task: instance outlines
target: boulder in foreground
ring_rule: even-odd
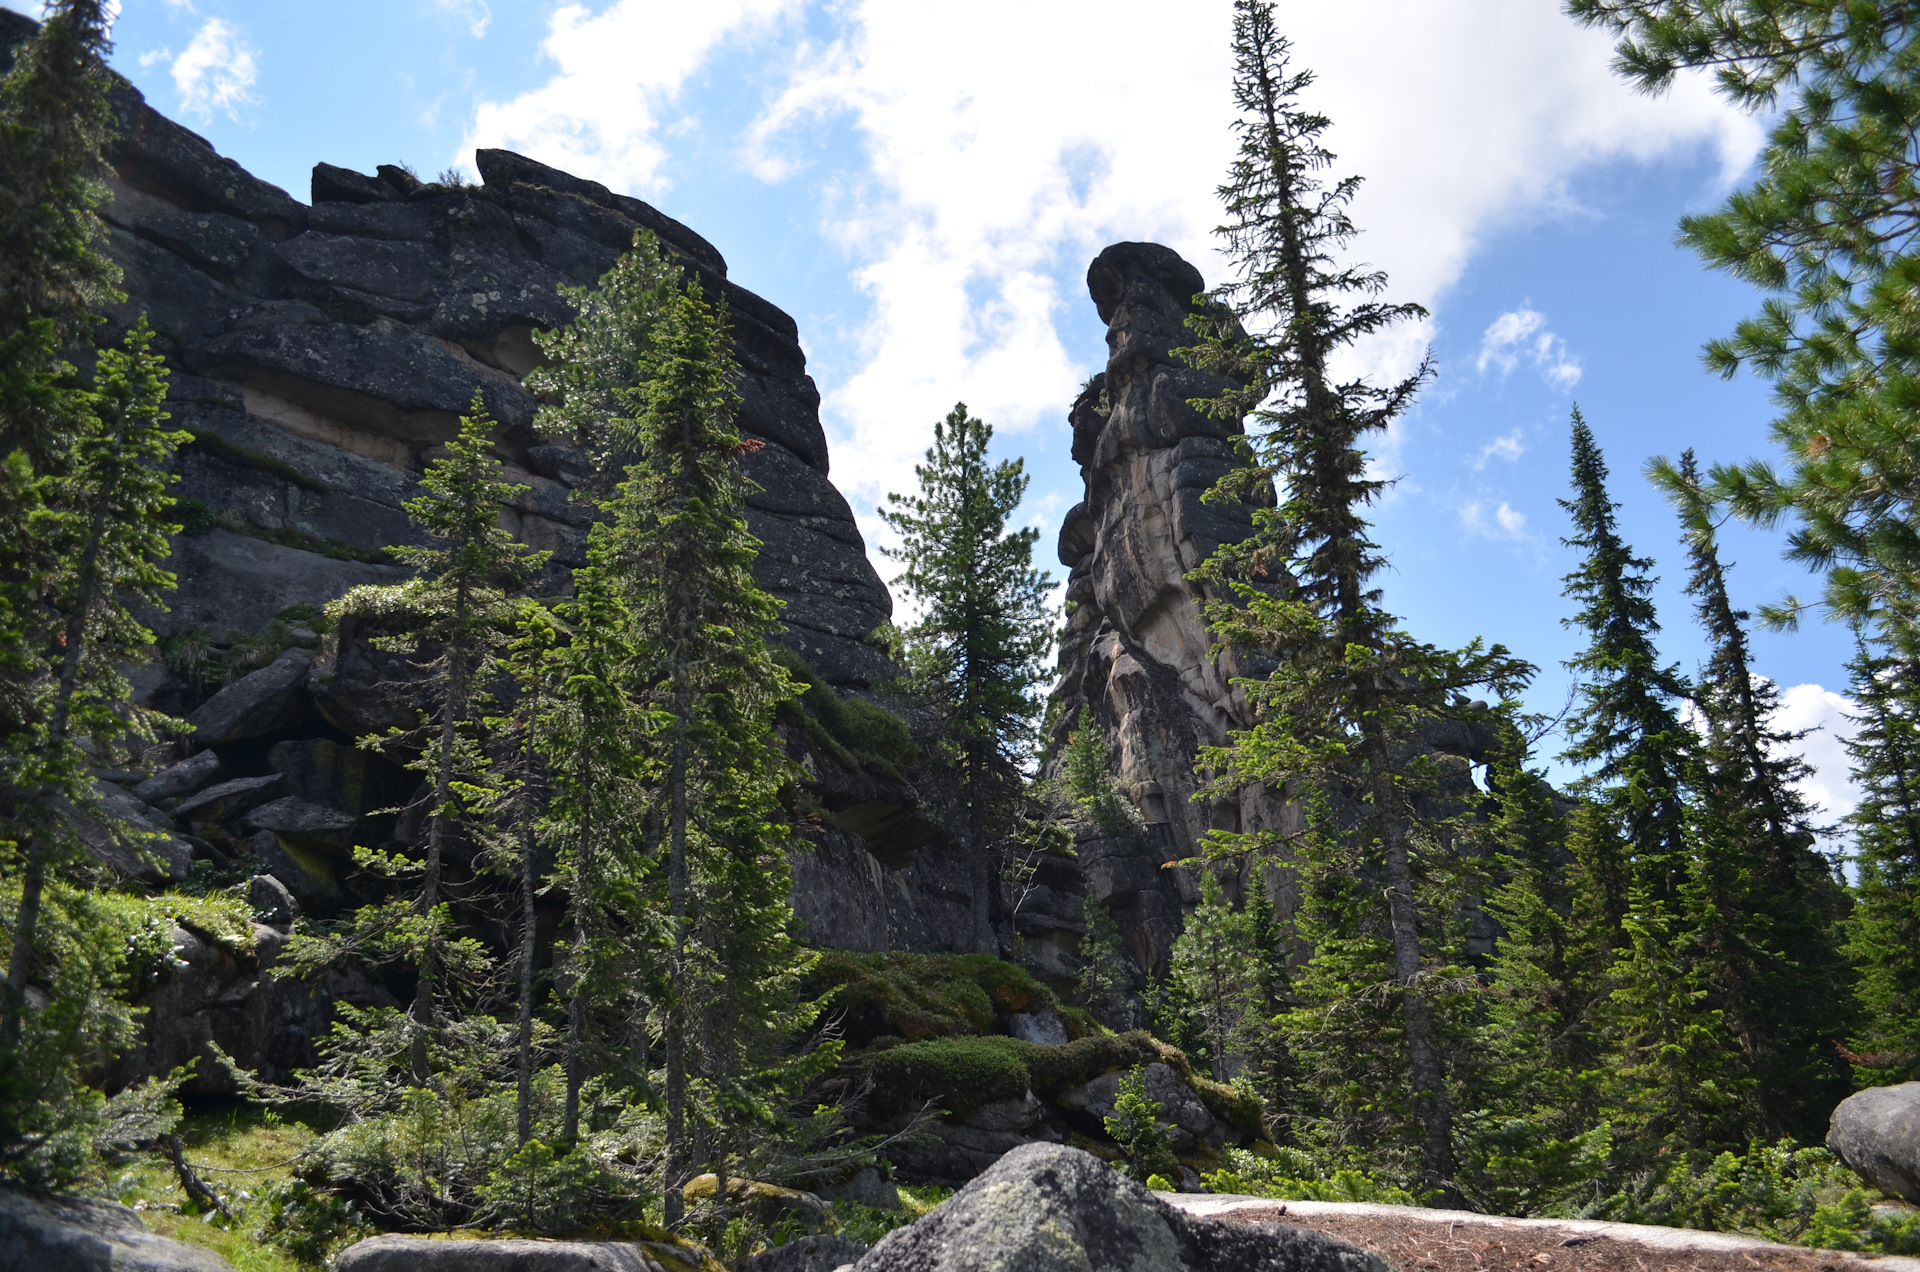
[[[0,1272],[234,1272],[231,1264],[210,1251],[147,1232],[134,1211],[117,1203],[75,1198],[43,1198],[0,1189]]]
[[[518,1239],[484,1240],[446,1240],[409,1236],[383,1235],[358,1242],[339,1255],[336,1272],[697,1272],[723,1272],[722,1268],[695,1245],[647,1241],[621,1242],[586,1242]]]
[[[1910,1202],[1920,1202],[1920,1081],[1860,1091],[1840,1103],[1832,1115],[1826,1144],[1847,1166],[1882,1191]]]
[[[1088,1153],[1059,1145],[1034,1143],[1012,1150],[928,1217],[888,1235],[852,1265],[856,1272],[1082,1272],[1087,1269],[1127,1269],[1131,1272],[1390,1272],[1382,1260],[1348,1243],[1307,1230],[1280,1224],[1230,1224],[1187,1216]]]

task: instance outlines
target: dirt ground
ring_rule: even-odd
[[[1325,1232],[1380,1255],[1399,1272],[1756,1272],[1859,1272],[1861,1262],[1833,1252],[1782,1248],[1747,1250],[1670,1250],[1557,1228],[1506,1228],[1464,1220],[1456,1223],[1379,1216],[1287,1213],[1285,1203],[1275,1202],[1271,1210],[1248,1209],[1217,1216],[1227,1222],[1281,1222]]]

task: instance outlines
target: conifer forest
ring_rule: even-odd
[[[1149,1188],[1705,1229],[1875,1255],[1920,1254],[1920,1142],[1905,1200],[1828,1138],[1836,1107],[1858,1092],[1920,1082],[1920,11],[1912,0],[1565,0],[1565,17],[1613,41],[1616,75],[1649,94],[1696,70],[1768,130],[1750,178],[1675,229],[1696,263],[1755,291],[1749,315],[1704,350],[1709,371],[1764,380],[1774,412],[1739,463],[1605,453],[1606,420],[1561,419],[1561,621],[1578,642],[1564,711],[1528,706],[1541,668],[1501,638],[1435,644],[1385,607],[1379,448],[1433,381],[1432,356],[1398,378],[1356,374],[1354,352],[1427,316],[1366,260],[1347,172],[1272,0],[1232,4],[1233,162],[1218,184],[1218,279],[1153,243],[1108,247],[1087,276],[1113,356],[1068,407],[1088,500],[1065,519],[1059,572],[1018,516],[1031,474],[964,401],[932,426],[916,483],[880,507],[891,595],[834,486],[793,320],[734,282],[707,241],[648,205],[506,151],[480,151],[483,180],[316,167],[311,206],[257,180],[151,109],[107,64],[116,5],[60,0],[0,32],[0,506],[0,1191],[119,1199],[245,1268],[320,1268],[375,1233],[635,1238],[727,1265],[822,1230],[874,1243],[1029,1141],[1083,1148]],[[1827,623],[1847,631],[1854,812],[1835,823],[1804,795],[1810,764],[1753,649],[1755,634]],[[1771,531],[1805,593],[1748,613],[1722,540],[1731,525]],[[1630,485],[1671,508],[1664,541],[1628,542],[1619,504]],[[242,488],[303,508],[354,507],[334,524],[247,511]],[[1662,652],[1662,627],[1695,632],[1708,656],[1689,667]],[[1690,612],[1655,613],[1658,576],[1683,579]]]

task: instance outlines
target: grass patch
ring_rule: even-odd
[[[916,1186],[897,1185],[902,1207],[899,1211],[878,1208],[847,1200],[837,1200],[829,1203],[840,1224],[840,1233],[850,1239],[871,1247],[892,1230],[910,1225],[931,1212],[952,1195],[952,1189],[932,1185]]]
[[[136,1161],[115,1180],[113,1191],[118,1200],[137,1209],[148,1228],[160,1235],[214,1251],[242,1272],[315,1272],[325,1264],[318,1258],[305,1260],[258,1235],[273,1209],[268,1195],[291,1184],[295,1162],[316,1139],[316,1131],[296,1120],[258,1108],[232,1106],[189,1111],[179,1130],[187,1159],[235,1214],[237,1222],[228,1227],[216,1212],[202,1216],[185,1196],[171,1166],[156,1153]]]
[[[233,466],[247,469],[282,479],[317,494],[329,494],[331,489],[326,483],[301,472],[292,465],[271,456],[239,445],[211,430],[189,424],[184,429],[192,436],[186,447],[200,450]]]

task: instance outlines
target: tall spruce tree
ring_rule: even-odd
[[[1699,785],[1695,808],[1703,885],[1712,899],[1718,928],[1707,939],[1727,1025],[1756,1084],[1755,1135],[1818,1140],[1832,1108],[1850,1089],[1833,1042],[1849,1032],[1849,973],[1839,946],[1844,894],[1829,862],[1817,852],[1811,811],[1795,786],[1812,772],[1794,748],[1805,735],[1783,731],[1772,724],[1780,699],[1775,685],[1751,671],[1745,612],[1732,607],[1716,542],[1716,503],[1702,485],[1692,450],[1675,465],[1656,459],[1648,473],[1677,507],[1691,566],[1687,588],[1711,648],[1692,695],[1704,733],[1698,749]]]
[[[1920,711],[1920,669],[1908,655],[1861,640],[1849,669],[1857,732],[1847,744],[1862,797],[1851,817],[1857,878],[1852,909],[1846,921],[1847,952],[1858,971],[1859,1029],[1852,1038],[1854,1075],[1862,1085],[1884,1085],[1920,1079]]]
[[[1244,912],[1247,932],[1247,972],[1249,983],[1245,1009],[1234,1040],[1235,1047],[1247,1060],[1247,1075],[1262,1099],[1269,1140],[1286,1145],[1292,1138],[1296,1070],[1282,1025],[1282,1016],[1293,1006],[1292,975],[1289,941],[1269,893],[1265,870],[1256,862],[1246,887]]]
[[[1052,580],[1032,564],[1037,529],[1008,530],[1008,521],[1029,485],[1021,459],[988,462],[992,426],[971,416],[963,402],[935,426],[934,441],[915,470],[920,489],[913,495],[891,494],[881,516],[902,538],[899,548],[882,550],[904,566],[898,583],[925,608],[922,617],[906,634],[916,680],[943,706],[960,744],[972,846],[978,851],[988,842],[993,820],[1019,792],[1018,764],[1032,746],[1041,704],[1033,692],[1047,677],[1041,660],[1053,641],[1052,618],[1045,601]]]
[[[1904,0],[1726,0],[1567,0],[1574,17],[1620,36],[1615,69],[1646,92],[1663,91],[1688,67],[1713,71],[1722,94],[1748,111],[1777,111],[1754,184],[1731,195],[1721,210],[1682,218],[1681,237],[1707,264],[1770,292],[1759,312],[1705,348],[1706,365],[1729,376],[1746,367],[1772,382],[1779,413],[1770,428],[1783,462],[1714,467],[1710,482],[1738,515],[1767,526],[1789,516],[1788,555],[1824,575],[1821,601],[1838,618],[1881,626],[1904,642],[1920,638],[1920,514],[1913,492],[1920,487],[1910,435],[1911,387],[1919,370],[1920,223],[1913,215],[1920,192],[1920,155],[1910,142],[1920,114],[1920,8]],[[1790,598],[1771,618],[1790,622],[1802,606]]]
[[[1582,553],[1580,565],[1566,576],[1565,593],[1582,607],[1566,624],[1587,632],[1588,645],[1566,665],[1580,677],[1578,705],[1568,722],[1564,758],[1589,769],[1575,788],[1583,803],[1575,815],[1571,845],[1611,948],[1605,1026],[1622,1149],[1649,1162],[1660,1151],[1695,1150],[1728,1140],[1747,1083],[1724,1023],[1710,946],[1723,924],[1697,852],[1689,776],[1697,771],[1694,736],[1681,719],[1679,705],[1692,689],[1674,666],[1662,664],[1653,638],[1659,628],[1651,596],[1650,560],[1636,556],[1620,536],[1603,454],[1576,406],[1571,425],[1573,498],[1561,502],[1573,519],[1574,534],[1562,541]]]
[[[1215,832],[1212,853],[1289,853],[1300,863],[1315,955],[1299,984],[1304,1004],[1292,1017],[1303,1027],[1346,1004],[1391,1002],[1399,1023],[1386,1044],[1369,1043],[1368,1064],[1404,1065],[1391,1084],[1412,1094],[1402,1122],[1375,1118],[1356,1148],[1384,1153],[1415,1145],[1420,1184],[1443,1199],[1455,1200],[1453,1119],[1438,1005],[1451,1001],[1452,968],[1465,951],[1453,924],[1463,864],[1424,797],[1438,788],[1439,767],[1416,742],[1424,729],[1463,710],[1468,689],[1513,693],[1532,671],[1499,648],[1438,651],[1398,631],[1370,584],[1383,562],[1362,514],[1383,486],[1367,474],[1365,443],[1406,409],[1430,368],[1386,386],[1335,379],[1328,362],[1344,346],[1424,312],[1417,306],[1382,303],[1383,274],[1334,260],[1356,233],[1345,211],[1359,179],[1326,184],[1321,176],[1335,158],[1319,142],[1329,122],[1298,103],[1312,75],[1289,67],[1290,49],[1266,0],[1236,0],[1233,25],[1239,151],[1221,193],[1229,219],[1221,228],[1235,277],[1213,294],[1217,306],[1195,319],[1197,342],[1184,356],[1224,386],[1194,405],[1223,421],[1247,418],[1253,464],[1223,480],[1209,498],[1256,496],[1279,481],[1280,506],[1255,512],[1256,534],[1217,553],[1199,576],[1235,599],[1212,602],[1207,615],[1221,644],[1265,648],[1281,665],[1267,680],[1245,686],[1259,721],[1227,746],[1205,750],[1199,760],[1213,775],[1208,794],[1223,796],[1255,783],[1308,796],[1309,829],[1293,840]],[[1352,1086],[1336,1069],[1315,1076],[1329,1091]]]
[[[44,481],[49,497],[25,524],[10,526],[8,536],[39,569],[5,581],[1,596],[11,611],[31,605],[38,614],[23,640],[6,651],[22,710],[0,742],[0,835],[11,905],[10,951],[0,1021],[0,1139],[0,1159],[35,1155],[61,1138],[61,1126],[99,1111],[81,1082],[81,1069],[130,1039],[125,1007],[111,991],[122,949],[90,947],[100,939],[120,943],[66,876],[84,856],[71,818],[99,813],[84,741],[104,755],[128,738],[152,742],[162,718],[135,706],[121,668],[145,656],[153,639],[139,614],[162,607],[174,577],[164,570],[172,508],[166,464],[186,435],[165,429],[166,370],[143,318],[117,348],[100,351],[84,414],[69,418],[68,451],[58,476]],[[37,1010],[28,1004],[32,985],[49,989],[52,1002]],[[27,457],[16,450],[5,461],[9,477],[28,469]],[[140,835],[109,823],[138,852]]]
[[[737,461],[751,446],[736,432],[737,374],[725,311],[707,303],[697,280],[670,302],[642,359],[641,412],[634,418],[637,456],[614,502],[611,534],[628,593],[634,665],[656,715],[650,741],[659,775],[657,806],[665,844],[670,941],[664,1039],[667,1152],[664,1185],[667,1220],[681,1222],[685,1175],[698,1154],[705,1156],[724,1186],[746,1123],[775,1121],[781,1092],[811,1065],[831,1062],[831,1045],[796,1059],[780,1054],[812,1017],[797,986],[811,959],[792,936],[784,816],[776,798],[787,764],[772,725],[773,709],[794,690],[767,648],[779,606],[750,573],[758,548],[742,515],[749,485]]]

